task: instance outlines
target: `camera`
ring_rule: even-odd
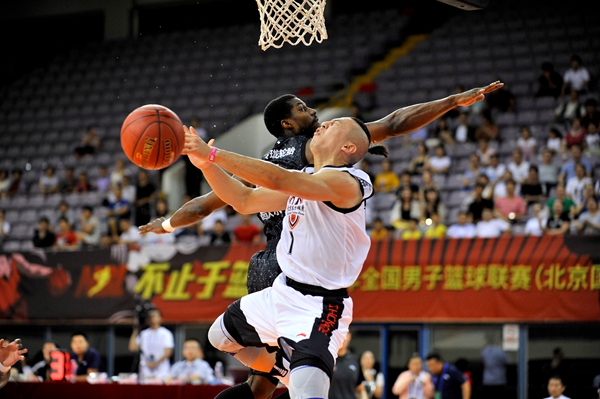
[[[144,326],[146,324],[146,320],[149,314],[149,312],[156,309],[154,305],[147,301],[143,300],[137,300],[133,312],[133,317],[137,322],[140,326]]]

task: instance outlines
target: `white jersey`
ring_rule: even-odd
[[[366,230],[365,200],[373,195],[373,188],[367,173],[350,167],[326,167],[322,169],[332,169],[349,173],[359,181],[364,200],[355,207],[348,209],[339,209],[330,203],[306,200],[291,196],[288,201],[280,240],[277,247],[277,260],[284,275],[298,282],[334,290],[351,286],[358,277],[369,250],[371,242]],[[313,173],[313,168],[305,168],[305,173]]]

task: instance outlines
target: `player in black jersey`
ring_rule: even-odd
[[[320,126],[316,110],[309,107],[300,99],[293,95],[287,94],[272,100],[266,107],[264,113],[265,124],[270,133],[276,137],[277,141],[272,148],[262,159],[287,169],[300,170],[313,162],[313,156],[308,145],[315,131]],[[377,143],[389,138],[408,134],[428,124],[455,107],[468,106],[483,100],[485,95],[502,87],[503,83],[495,82],[484,87],[476,88],[441,99],[398,109],[382,119],[367,124],[373,143]],[[276,249],[282,227],[283,212],[259,214],[267,240],[266,248],[253,256],[248,267],[248,292],[252,293],[270,286],[280,272],[276,257]],[[141,235],[150,232],[162,234],[199,222],[215,210],[227,205],[213,191],[186,203],[168,219],[159,218],[140,228]],[[261,373],[251,372],[248,381],[223,391],[216,399],[269,399],[275,390],[278,380],[274,377]]]

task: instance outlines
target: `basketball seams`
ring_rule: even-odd
[[[156,158],[153,169],[155,170],[159,162],[160,158],[160,154],[162,145],[161,134],[162,123],[160,117],[161,117],[159,108],[157,107],[155,108],[158,127],[158,135],[157,139],[158,147]]]
[[[123,125],[122,130],[122,131],[127,129],[132,123],[134,123],[139,120],[142,119],[155,116],[152,114],[148,114],[150,115],[146,115],[140,116],[128,122],[127,125]],[[127,119],[124,121],[127,122]]]

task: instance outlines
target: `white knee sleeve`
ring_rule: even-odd
[[[328,397],[330,385],[330,380],[327,374],[319,368],[311,366],[300,366],[292,370],[290,374],[289,386],[288,386],[290,397],[292,399],[322,398],[327,399]]]
[[[236,342],[231,336],[225,327],[223,320],[223,315],[220,315],[211,326],[208,333],[208,338],[210,343],[216,348],[224,352],[232,354],[236,354],[243,347]]]

